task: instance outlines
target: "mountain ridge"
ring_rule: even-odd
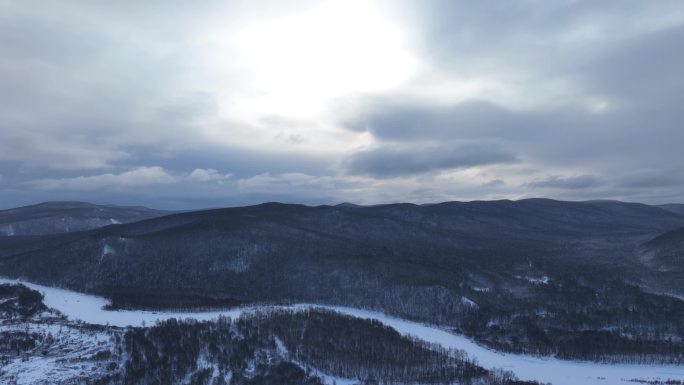
[[[310,206],[271,202],[258,205],[184,212],[77,232],[25,237],[0,237],[0,275],[103,295],[122,307],[131,308],[168,304],[187,305],[189,297],[200,306],[229,300],[235,303],[321,303],[374,309],[396,316],[450,326],[487,345],[502,350],[546,354],[559,353],[562,345],[586,338],[586,329],[601,333],[608,346],[642,346],[642,342],[624,339],[626,335],[642,335],[643,327],[680,338],[684,327],[684,302],[657,293],[684,294],[683,271],[662,271],[643,259],[642,245],[662,234],[684,226],[684,216],[652,206],[617,202],[568,202],[543,199],[518,200],[447,202],[428,206],[400,204],[355,207],[322,205]],[[666,351],[669,342],[648,334],[644,337],[655,351]],[[513,344],[514,339],[528,342]]]
[[[44,235],[86,230],[97,228],[112,224],[128,223],[169,214],[174,212],[154,209],[140,206],[99,205],[87,202],[71,201],[51,201],[4,210],[0,210],[0,235],[12,236],[31,235]]]

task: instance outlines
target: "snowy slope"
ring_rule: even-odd
[[[496,352],[483,347],[463,336],[447,332],[441,328],[396,318],[377,312],[345,307],[305,304],[284,307],[303,309],[317,307],[334,310],[347,315],[378,320],[403,334],[412,335],[428,342],[436,343],[445,347],[465,350],[471,357],[476,358],[480,365],[486,368],[502,368],[514,372],[520,379],[550,382],[555,385],[606,385],[635,384],[627,380],[637,379],[648,380],[661,380],[672,379],[684,381],[684,366],[665,365],[607,364],[562,360]],[[210,320],[222,315],[234,318],[258,308],[243,308],[210,312],[186,312],[112,311],[102,310],[108,302],[104,298],[23,282],[19,282],[33,289],[44,293],[46,305],[60,311],[72,319],[100,325],[127,326],[151,325],[158,320],[174,318],[181,319],[191,318],[199,320]],[[0,279],[0,283],[17,283],[17,281]]]
[[[48,316],[44,319],[38,319],[21,322],[0,323],[0,333],[10,333],[14,332],[29,333],[36,336],[37,346],[27,351],[25,356],[9,356],[6,362],[0,365],[0,384],[34,385],[73,384],[83,383],[108,375],[107,365],[113,362],[113,354],[115,346],[112,334],[105,330],[94,330],[64,323],[57,319],[52,319]],[[97,358],[100,353],[108,352],[105,359]]]

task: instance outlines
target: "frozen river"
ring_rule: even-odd
[[[402,334],[415,336],[425,341],[439,344],[447,348],[454,348],[466,351],[470,357],[477,359],[480,365],[486,368],[501,368],[512,371],[522,380],[535,380],[543,382],[550,382],[555,385],[604,385],[637,384],[628,380],[634,379],[651,380],[662,380],[671,379],[684,381],[684,366],[667,365],[605,364],[590,362],[572,361],[496,352],[481,346],[463,336],[448,332],[438,327],[396,318],[377,312],[354,308],[309,304],[298,304],[281,308],[302,309],[315,307],[328,309],[356,317],[375,319],[395,329]],[[44,294],[44,301],[47,306],[58,310],[71,319],[94,324],[118,326],[133,326],[152,325],[158,321],[172,318],[206,320],[215,319],[221,315],[235,318],[245,313],[260,309],[247,307],[222,311],[198,312],[107,311],[102,308],[109,303],[105,298],[20,281],[23,284]],[[18,281],[0,278],[0,283],[14,283]]]

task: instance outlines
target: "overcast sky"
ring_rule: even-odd
[[[360,204],[539,197],[576,200],[613,199],[651,203],[684,203],[684,1],[632,1],[423,1],[276,1],[97,0],[67,1],[0,0],[0,209],[50,200],[83,200],[99,203],[136,204],[173,209],[227,206],[279,201],[311,204],[353,202]]]

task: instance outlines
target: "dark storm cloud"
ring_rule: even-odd
[[[521,135],[517,131],[524,130],[528,131],[536,129],[540,124],[534,117],[528,117],[508,111],[489,102],[481,101],[468,101],[455,106],[447,107],[438,107],[427,105],[414,105],[406,103],[395,104],[381,101],[368,107],[371,112],[356,121],[346,122],[351,129],[360,131],[367,130],[380,139],[408,141],[414,140],[495,137],[502,138]]]
[[[645,169],[632,171],[620,176],[616,182],[616,185],[621,188],[657,188],[678,186],[682,186],[684,183],[684,168],[673,168],[668,165],[663,165],[663,169]]]
[[[681,3],[677,0],[666,0],[655,2],[645,2],[637,0],[616,0],[594,1],[589,0],[553,1],[534,0],[511,2],[488,0],[475,2],[464,0],[434,0],[423,2],[414,11],[423,19],[423,51],[443,68],[457,68],[468,73],[492,69],[500,70],[502,65],[514,69],[518,66],[531,66],[541,75],[547,77],[578,68],[596,52],[612,49],[615,45],[625,42],[629,45],[631,40],[645,31],[656,30],[662,26],[681,24]]]
[[[505,183],[503,180],[499,179],[494,179],[496,180],[491,180],[482,184],[481,186],[484,187],[500,187],[505,185]]]
[[[235,177],[242,178],[265,173],[279,174],[289,172],[293,170],[311,175],[323,175],[329,172],[332,160],[322,155],[282,153],[267,149],[257,150],[246,149],[233,146],[203,145],[204,146],[180,149],[170,154],[162,152],[155,152],[155,147],[145,146],[133,147],[132,152],[136,154],[136,160],[130,165],[138,163],[158,165],[169,170],[183,171],[188,169],[188,165],[197,168],[213,168],[231,173]]]
[[[388,146],[356,153],[348,158],[346,164],[349,173],[368,175],[381,178],[410,175],[437,170],[465,168],[474,166],[513,162],[517,159],[514,154],[493,143],[471,143],[467,144],[450,144],[418,146]]]
[[[535,187],[551,188],[568,189],[572,190],[577,189],[582,189],[599,186],[603,183],[596,177],[592,175],[578,175],[580,176],[568,177],[567,178],[556,176],[552,176],[548,178],[527,183],[526,186]]]
[[[588,61],[578,68],[577,75],[582,81],[586,88],[609,95],[632,108],[648,110],[671,109],[681,113],[681,109],[673,108],[677,103],[677,98],[684,98],[684,79],[681,75],[681,70],[684,66],[684,51],[682,47],[684,40],[684,25],[678,25],[621,42],[601,53],[593,55]]]
[[[593,174],[591,184],[612,184],[623,187],[634,187],[646,183],[666,182],[684,189],[684,180],[673,176],[684,171],[681,154],[684,143],[684,110],[680,107],[684,96],[684,78],[680,75],[684,64],[684,26],[674,26],[622,40],[599,51],[590,50],[575,60],[575,68],[565,64],[553,70],[572,79],[579,91],[568,104],[543,108],[511,108],[485,101],[468,101],[446,106],[393,98],[379,99],[369,104],[357,120],[345,123],[350,129],[372,133],[380,141],[409,143],[415,140],[428,140],[442,142],[483,139],[504,140],[512,151],[541,168],[549,167],[577,169]],[[529,181],[527,187],[572,188],[588,187],[589,178],[559,177],[555,179]],[[654,171],[645,172],[643,176],[633,176],[633,170],[668,170],[651,177]],[[599,101],[594,105],[588,97],[593,94],[601,96]]]
[[[154,40],[152,30],[167,28],[158,20],[153,24],[157,14],[147,20],[152,24],[137,24],[133,21],[144,13],[132,12],[124,18],[120,8],[130,8],[134,4],[122,2],[110,9],[103,2],[63,2],[58,5],[27,1],[0,4],[0,134],[0,162],[14,162],[24,169],[89,170],[106,168],[137,157],[126,147],[144,144],[165,148],[187,143],[183,134],[194,121],[214,113],[215,108],[212,95],[200,92],[188,92],[179,87],[178,72],[188,61],[162,39]],[[146,26],[150,33],[143,33],[141,25]]]

